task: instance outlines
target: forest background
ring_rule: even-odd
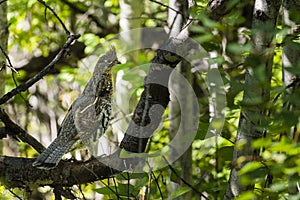
[[[229,0],[168,0],[159,1],[120,0],[77,1],[73,0],[50,1],[36,0],[0,0],[0,30],[1,64],[0,68],[1,140],[0,174],[2,199],[59,199],[64,198],[101,199],[300,199],[299,178],[299,77],[299,63],[300,49],[299,44],[300,2],[295,0],[249,0],[245,1]],[[97,159],[90,156],[85,149],[66,155],[65,161],[53,170],[38,170],[31,165],[35,158],[57,135],[59,127],[71,104],[79,95],[89,79],[99,56],[109,50],[111,46],[115,46],[121,64],[113,68],[114,92],[114,107],[109,129],[102,139],[102,151]],[[147,161],[153,159],[153,165],[148,161],[141,172],[135,168],[116,168],[112,163],[119,163],[122,149],[136,154],[138,158],[145,156]],[[146,136],[141,130],[149,124],[140,125],[135,134],[130,124],[146,117],[160,120]],[[159,71],[165,71],[159,84],[146,81],[160,78]],[[160,105],[155,112],[151,114],[149,105]],[[82,161],[67,160],[72,157]],[[154,95],[155,103],[151,102]]]

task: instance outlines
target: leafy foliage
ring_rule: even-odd
[[[209,199],[222,199],[226,191],[232,163],[234,145],[243,147],[243,143],[235,144],[235,137],[238,130],[245,81],[246,66],[257,65],[257,60],[250,56],[252,51],[252,32],[245,24],[247,20],[242,12],[242,8],[234,9],[219,21],[212,20],[205,12],[208,1],[197,0],[190,10],[190,15],[195,21],[189,28],[191,37],[209,51],[216,51],[219,55],[208,62],[217,63],[225,86],[227,102],[225,120],[221,135],[217,137],[204,138],[210,124],[209,97],[198,95],[198,102],[201,108],[198,132],[192,144],[192,188],[188,185],[180,186],[174,191],[169,184],[182,182],[178,176],[183,173],[179,167],[174,166],[175,172],[170,172],[168,167],[142,174],[124,172],[115,177],[93,184],[73,188],[78,196],[83,195],[87,198],[95,198],[101,194],[104,199],[133,199],[142,196],[149,199],[178,198],[189,192],[193,193],[193,199],[201,199],[199,192]],[[82,34],[79,41],[85,44],[84,57],[73,66],[63,63],[58,72],[49,75],[20,96],[19,94],[7,104],[7,109],[24,128],[46,145],[54,138],[58,128],[68,108],[77,97],[91,75],[97,56],[101,54],[113,44],[118,49],[123,49],[122,44],[115,36],[118,32],[118,21],[120,13],[119,2],[114,0],[101,1],[103,5],[96,1],[47,1],[48,5],[55,9],[62,21],[76,33]],[[263,102],[268,111],[268,115],[260,125],[259,129],[264,131],[264,137],[253,142],[252,146],[254,150],[259,152],[259,156],[247,164],[240,170],[241,182],[244,186],[254,185],[254,191],[246,191],[236,199],[299,199],[298,189],[300,172],[299,143],[299,87],[291,87],[291,93],[282,82],[282,49],[285,43],[299,43],[299,35],[294,38],[287,37],[287,28],[278,23],[274,44],[276,47],[274,51],[272,76],[270,91],[270,102]],[[66,41],[66,35],[55,17],[41,4],[34,0],[12,0],[8,2],[9,37],[9,53],[15,67],[19,69],[18,83],[26,82],[27,72],[22,66],[22,62],[27,62],[33,57],[47,57],[51,51],[57,50]],[[130,109],[123,116],[126,120],[133,110],[141,95],[143,81],[149,67],[148,63],[154,56],[154,52],[146,49],[139,52],[139,63],[134,63],[123,55],[122,59],[126,61],[116,67],[113,72],[115,80],[119,78],[127,83],[126,87],[138,89],[130,90]],[[152,1],[145,1],[145,9],[141,17],[144,27],[161,27],[165,25],[167,16],[167,8]],[[159,129],[155,132],[148,145],[150,154],[165,147],[171,140],[169,135],[170,121],[167,108]],[[5,139],[6,145],[3,154],[26,157],[34,157],[38,154],[26,144]],[[209,94],[205,82],[206,74],[201,74],[201,80],[195,72],[197,89],[204,88],[204,93]],[[23,192],[16,190],[11,194],[2,186],[0,190],[5,191],[2,199],[9,199],[15,195],[22,196]],[[16,87],[10,72],[5,85],[7,92]],[[294,77],[299,76],[299,64],[287,69]],[[265,79],[263,67],[258,67],[255,73],[261,80]],[[42,189],[35,195],[45,197],[50,194],[50,190]],[[76,155],[83,160],[88,159],[86,152],[82,151]],[[109,132],[110,140],[116,143],[120,141]],[[242,157],[236,164],[250,158]],[[297,20],[299,15],[293,14],[292,19]],[[142,66],[135,69],[136,64]],[[256,116],[262,118],[267,116]]]

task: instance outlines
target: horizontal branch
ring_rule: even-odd
[[[108,178],[113,175],[116,171],[108,167],[101,162],[95,158],[86,162],[78,162],[80,161],[73,162],[61,161],[57,167],[51,170],[41,170],[31,166],[35,159],[29,158],[21,158],[4,156],[0,156],[0,175],[3,184],[10,188],[14,188],[16,187],[23,188],[29,185],[44,186],[42,185],[59,186],[66,186],[66,187],[78,184],[88,183],[103,179]]]
[[[30,158],[0,157],[0,178],[9,188],[18,187],[22,187],[30,185],[49,185],[53,187],[58,186],[71,186],[77,184],[82,184],[108,178],[124,170],[135,168],[147,162],[141,158],[121,158],[120,153],[124,150],[131,152],[142,152],[144,151],[149,138],[157,127],[160,121],[162,115],[169,101],[169,94],[168,85],[169,75],[178,63],[189,54],[195,56],[190,51],[200,46],[194,43],[188,38],[185,31],[176,38],[171,38],[161,49],[157,51],[156,57],[153,59],[148,76],[145,79],[145,89],[135,110],[132,120],[120,145],[120,148],[113,154],[107,157],[99,158],[94,158],[86,162],[74,161],[61,161],[57,167],[51,170],[43,170],[37,169],[32,166],[34,159]],[[158,110],[155,110],[155,105],[161,105]],[[108,167],[113,165],[114,168]],[[152,126],[148,126],[150,122]]]

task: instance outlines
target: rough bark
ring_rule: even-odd
[[[162,105],[165,109],[169,101],[169,92],[167,88],[155,84],[151,84],[151,80],[158,79],[168,82],[168,76],[176,65],[182,58],[188,54],[188,50],[192,49],[191,43],[186,42],[186,38],[180,38],[180,34],[178,38],[170,39],[166,45],[160,50],[157,53],[150,68],[150,71],[145,82],[145,90],[143,93],[134,113],[133,117],[120,146],[120,150],[108,157],[100,158],[101,162],[99,160],[95,159],[85,162],[66,161],[62,162],[54,170],[38,170],[32,166],[33,159],[28,158],[0,157],[0,176],[1,182],[5,183],[9,188],[18,187],[22,187],[30,185],[70,186],[76,184],[80,184],[92,182],[98,180],[107,178],[118,172],[118,171],[108,167],[110,161],[116,162],[119,156],[121,149],[131,152],[144,152],[146,144],[153,131],[157,128],[153,126],[144,133],[145,127],[149,122],[149,119],[159,122],[164,111],[163,110],[150,117],[151,113],[151,106],[157,104]],[[125,160],[120,158],[117,162],[119,162],[121,166]],[[130,158],[126,161],[130,162]]]
[[[292,1],[284,0],[283,3],[283,23],[284,27],[288,28],[288,32],[284,43],[282,55],[283,73],[283,81],[285,85],[286,86],[290,85],[296,77],[292,75],[289,71],[289,68],[292,67],[297,66],[299,63],[298,58],[299,60],[300,54],[300,44],[293,41],[293,40],[300,31],[300,22],[299,18],[291,17],[291,16],[295,15],[296,11],[298,14],[300,11],[300,3],[299,3]]]
[[[283,83],[287,88],[287,90],[284,98],[288,99],[290,94],[299,92],[299,76],[296,76],[291,73],[290,70],[295,70],[300,63],[299,61],[300,53],[300,44],[294,41],[294,40],[300,32],[300,21],[299,17],[295,17],[300,11],[300,3],[296,1],[284,0],[282,9],[283,11],[283,27],[287,28],[288,30],[286,37],[283,44],[282,55],[282,62],[283,68],[282,73]],[[297,186],[299,178],[298,174],[293,174],[289,176],[289,184],[288,189],[289,194],[297,194],[298,192]],[[289,131],[288,129],[286,134],[293,140],[294,144],[295,143],[299,142],[299,135],[296,130],[297,125],[295,124]],[[299,110],[299,106],[296,105],[291,102],[284,102],[284,108],[289,112],[296,112]]]
[[[181,60],[181,56],[183,57],[188,54],[188,50],[192,48],[189,43],[185,43],[187,38],[177,39],[181,37],[180,37],[170,39],[167,45],[157,52],[157,56],[154,58],[150,67],[149,73],[145,80],[144,90],[141,96],[141,98],[134,112],[132,120],[130,123],[120,147],[130,152],[140,153],[144,151],[149,137],[151,137],[152,133],[157,127],[163,113],[169,102],[169,92],[167,87],[164,87],[164,85],[168,85],[169,77],[172,71]],[[155,116],[154,113],[150,114],[150,108],[156,104],[161,105],[163,109],[155,110]],[[158,82],[162,84],[151,84],[151,82]],[[146,126],[151,123],[149,122],[153,123],[151,127]]]
[[[172,37],[176,37],[180,32],[186,22],[189,15],[188,10],[188,4],[187,0],[169,0],[169,7],[171,8],[173,8],[168,10],[168,22],[169,36]]]
[[[3,2],[0,6],[0,45],[3,51],[7,52],[8,34],[7,12],[7,2]],[[3,53],[1,51],[0,54],[0,82],[1,80],[0,89],[0,97],[2,97],[5,93],[6,73],[6,59]],[[0,141],[0,152],[2,155],[3,149],[3,141]],[[2,105],[0,108],[1,109]],[[1,122],[0,124],[1,126]]]
[[[276,1],[256,0],[254,5],[252,31],[253,50],[252,54],[248,59],[249,64],[245,78],[244,94],[243,97],[242,107],[238,130],[236,138],[236,145],[234,150],[231,173],[228,187],[224,199],[232,199],[238,196],[244,191],[253,189],[253,185],[242,185],[240,182],[239,170],[247,163],[257,159],[258,154],[252,147],[252,141],[262,136],[263,131],[265,131],[258,127],[264,127],[266,120],[266,104],[269,100],[269,91],[272,69],[272,64],[274,45],[272,41],[274,34],[274,30],[281,1],[277,0]],[[242,145],[242,147],[238,147],[238,145]]]
[[[5,52],[7,52],[8,33],[7,14],[7,2],[2,2],[4,3],[0,4],[0,35],[1,39],[0,41],[0,45]],[[6,64],[6,59],[3,53],[1,51],[0,56],[0,79],[2,84],[0,86],[0,96],[3,96],[5,92],[5,85],[6,73],[6,69],[5,62]]]
[[[91,160],[84,163],[82,162],[69,162],[63,161],[59,164],[57,168],[50,170],[41,170],[31,166],[35,159],[29,158],[22,158],[2,156],[0,158],[0,177],[1,183],[5,185],[9,188],[14,188],[16,187],[23,188],[27,186],[42,186],[46,185],[55,186],[72,186],[72,185],[88,183],[98,180],[104,179],[109,177],[113,175],[116,171],[106,166],[97,159],[95,158]]]

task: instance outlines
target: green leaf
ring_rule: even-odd
[[[233,43],[228,45],[228,50],[232,52],[232,53],[241,54],[246,53],[244,52],[249,52],[251,49],[251,45],[250,43],[243,45],[237,43]]]
[[[134,186],[135,188],[139,188],[143,186],[146,186],[148,184],[149,180],[148,176],[146,177],[141,178],[143,179],[138,180],[136,184]]]
[[[223,161],[231,161],[232,159],[234,146],[223,146],[225,147],[221,147],[218,151],[218,157],[220,162]]]
[[[251,172],[260,168],[263,167],[262,163],[261,163],[257,161],[254,161],[246,163],[244,167],[240,170],[240,175],[241,175]]]
[[[252,147],[255,148],[265,147],[269,147],[270,146],[272,141],[271,142],[271,138],[267,137],[265,138],[261,138],[256,140],[252,143]]]
[[[245,192],[238,196],[235,200],[255,200],[257,199],[257,195],[252,191],[249,191]]]
[[[268,190],[272,192],[279,192],[284,190],[287,189],[288,185],[288,184],[285,180],[283,183],[283,181],[281,182],[277,182],[273,183],[269,189]]]
[[[118,194],[120,194],[122,196],[128,196],[129,193],[131,197],[132,195],[135,196],[139,193],[140,188],[135,188],[133,185],[129,184],[122,184],[118,183]]]
[[[108,187],[104,187],[95,189],[95,190],[97,193],[107,195],[116,194],[115,187],[111,186],[106,186]]]
[[[172,196],[169,198],[173,199],[181,196],[185,194],[190,191],[191,191],[191,188],[186,186],[182,187],[181,187],[176,190],[172,192],[170,196]]]

